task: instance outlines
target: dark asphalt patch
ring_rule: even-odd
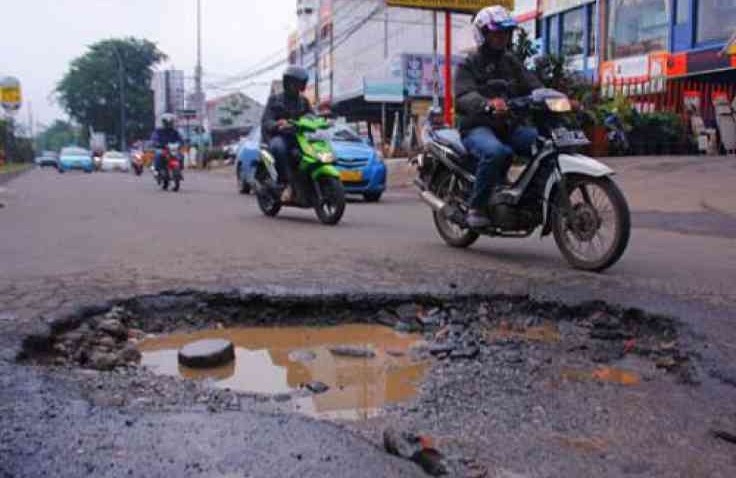
[[[736,238],[736,218],[729,215],[712,211],[690,212],[669,212],[647,211],[632,212],[632,225],[636,228],[647,228],[692,235],[699,235],[732,239]]]

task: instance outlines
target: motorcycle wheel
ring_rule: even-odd
[[[437,231],[440,236],[448,245],[458,248],[467,248],[477,241],[479,234],[471,229],[466,229],[451,221],[443,212],[437,211],[433,211],[433,218]],[[463,208],[463,212],[467,212],[464,202],[458,198],[453,197],[449,191],[450,182],[452,177],[451,173],[446,173],[439,176],[435,182],[437,185],[433,192],[441,199],[451,206]]]
[[[322,198],[315,206],[315,211],[319,219],[323,224],[330,225],[336,225],[340,220],[344,213],[346,202],[344,189],[342,183],[339,179],[332,177],[323,177],[318,180],[318,185],[320,189]]]
[[[255,175],[256,187],[256,196],[259,207],[264,215],[270,217],[275,217],[279,212],[282,205],[276,191],[275,186],[263,163],[258,163]]]
[[[565,209],[561,198],[558,194],[552,219],[552,225],[555,241],[566,260],[575,268],[590,271],[598,272],[608,268],[619,260],[627,247],[630,236],[630,212],[625,198],[616,184],[608,177],[598,178],[583,176],[568,177],[567,186],[571,210],[571,214],[561,213]]]
[[[178,192],[180,188],[180,180],[179,178],[175,176],[173,179],[173,184],[172,191],[174,192]]]
[[[168,190],[169,184],[169,180],[168,173],[162,173],[159,178],[159,183],[163,191],[164,190]]]

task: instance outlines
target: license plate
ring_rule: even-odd
[[[340,177],[343,182],[359,182],[363,180],[363,175],[361,171],[344,170],[340,172]]]

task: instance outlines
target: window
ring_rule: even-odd
[[[590,7],[590,14],[588,17],[588,30],[590,37],[589,39],[587,55],[590,56],[595,56],[597,36],[598,20],[597,4],[591,4]]]
[[[585,45],[584,33],[585,29],[585,8],[578,8],[564,13],[562,16],[562,54],[568,56],[580,55],[583,54]]]
[[[666,50],[669,27],[669,0],[612,0],[609,4],[608,27],[609,33],[607,55],[608,59],[613,59],[641,55],[660,50]]]
[[[722,40],[726,40],[733,34],[736,23],[736,0],[699,0],[697,14],[697,43]]]
[[[559,15],[555,15],[547,19],[548,41],[546,48],[546,52],[555,54],[559,52]]]
[[[690,11],[690,0],[676,0],[675,24],[680,25],[687,23],[689,21]]]

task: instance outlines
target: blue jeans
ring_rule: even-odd
[[[291,156],[291,151],[298,146],[296,142],[296,138],[292,135],[276,135],[270,139],[268,145],[269,149],[275,160],[280,184],[291,184],[293,177],[293,170]]]
[[[527,156],[531,155],[531,147],[534,143],[538,135],[536,128],[523,126],[517,128],[512,132],[509,145],[502,142],[490,127],[478,127],[471,129],[463,139],[463,144],[473,157],[479,161],[476,167],[476,180],[470,202],[470,207],[474,209],[481,209],[487,207],[493,187],[500,182],[502,174],[508,171],[512,157],[514,153]]]

